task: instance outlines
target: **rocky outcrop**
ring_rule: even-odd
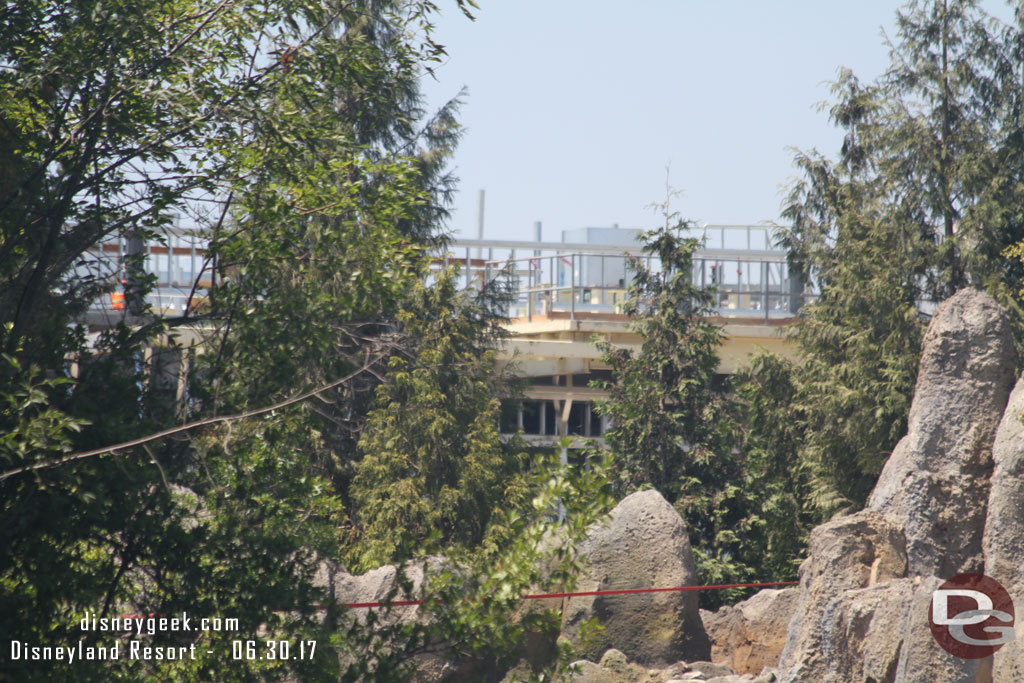
[[[963,660],[948,654],[934,641],[927,621],[932,593],[946,578],[989,567],[1010,577],[1022,570],[1024,529],[1020,512],[1023,489],[1020,485],[1021,428],[1003,415],[1015,372],[1015,358],[1006,314],[988,295],[966,289],[940,305],[927,331],[907,433],[891,455],[865,510],[818,527],[812,532],[808,558],[801,567],[800,600],[792,620],[780,665],[782,681],[814,681],[991,681],[993,674],[989,660]],[[987,514],[994,455],[996,473]],[[1011,674],[994,680],[1019,680]],[[1015,395],[1014,403],[1024,403],[1024,397]],[[1018,671],[1012,661],[1005,671]]]
[[[386,565],[359,575],[352,575],[334,561],[322,561],[313,580],[313,585],[325,589],[329,600],[341,604],[360,604],[417,599],[428,574],[453,568],[442,557],[436,556],[427,560],[408,564],[401,569],[403,575],[399,577],[399,566]],[[414,682],[419,683],[468,683],[487,679],[484,672],[486,662],[477,659],[451,657],[442,643],[436,643],[434,651],[415,654],[411,660],[415,669]],[[424,616],[418,605],[398,605],[386,610],[375,608],[358,608],[350,610],[341,618],[359,620],[364,622],[372,609],[380,620],[379,624],[383,626],[422,620]],[[359,658],[361,652],[342,653],[342,660]],[[409,591],[402,590],[401,585],[409,585]]]
[[[912,600],[908,603],[891,605],[895,609],[906,610],[907,614],[900,646],[900,657],[893,683],[958,683],[962,682],[987,683],[992,682],[989,660],[968,660],[953,656],[937,645],[930,631],[928,618],[933,592],[946,580],[934,577],[915,579],[915,588]]]
[[[577,588],[578,592],[695,585],[697,577],[685,523],[668,502],[654,489],[626,496],[612,511],[607,525],[594,527],[578,549],[584,566]],[[570,598],[566,604],[562,633],[586,659],[597,660],[610,646],[621,650],[630,660],[646,666],[662,665],[681,660],[706,660],[710,658],[710,645],[699,616],[695,591],[613,596],[583,596]]]
[[[822,636],[820,671],[826,672],[822,680],[847,681],[892,681],[898,666],[907,615],[915,590],[914,581],[910,579],[897,579],[865,588],[843,592],[829,605],[828,616],[822,623],[830,630]],[[925,635],[931,636],[926,625]]]
[[[985,574],[1000,582],[1010,595],[1018,599],[1024,595],[1024,422],[1024,379],[1021,379],[1012,392],[1003,418],[998,428],[993,446],[994,467],[988,503],[983,545],[985,560]],[[1024,614],[1018,613],[1016,640],[1000,649],[994,656],[994,680],[1024,680]]]
[[[773,667],[777,665],[786,642],[788,627],[797,605],[800,593],[798,588],[765,589],[746,600],[731,606],[724,606],[716,612],[700,611],[701,618],[711,643],[711,661],[725,665],[738,674],[758,674],[766,667]]]
[[[777,679],[772,671],[763,671],[758,675],[748,674],[740,675],[733,672],[729,667],[708,661],[678,662],[661,669],[647,669],[629,661],[623,653],[615,649],[608,649],[597,663],[582,659],[573,663],[577,671],[570,680],[576,683],[697,683],[701,682],[716,683],[770,683]]]
[[[412,589],[409,595],[395,588],[399,569],[394,565],[385,565],[360,575],[352,575],[334,561],[322,561],[313,580],[313,585],[326,590],[328,601],[340,604],[360,604],[381,602],[390,597],[394,601],[407,600],[418,594],[425,578],[423,563],[407,565],[404,569],[404,580],[410,582]],[[417,605],[393,607],[386,618],[388,624],[398,620],[414,619],[419,611]],[[351,611],[354,616],[361,619],[368,613],[365,609],[356,609]]]
[[[789,673],[789,680],[821,681],[825,679],[829,664],[825,653],[831,646],[835,632],[836,602],[846,591],[867,588],[880,582],[903,577],[906,571],[905,540],[901,531],[876,511],[865,510],[852,515],[833,520],[814,529],[809,540],[809,556],[800,567],[800,593],[794,616],[789,626],[786,645],[781,658],[780,669]]]
[[[981,543],[985,519],[985,506],[992,467],[992,442],[1014,381],[1016,359],[1007,314],[989,295],[967,288],[939,305],[925,336],[914,397],[908,416],[908,432],[888,459],[867,507],[879,511],[902,529],[907,539],[908,572],[913,576],[950,576],[984,568]]]

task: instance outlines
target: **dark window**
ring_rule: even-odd
[[[526,434],[540,434],[540,405],[535,401],[524,401],[522,405],[523,413],[523,432]]]
[[[598,437],[602,435],[601,426],[601,422],[602,422],[600,414],[597,408],[592,403],[590,414],[590,434],[594,437]]]
[[[517,418],[519,406],[519,401],[514,401],[506,400],[501,402],[500,431],[503,433],[514,433],[518,431],[518,420]]]
[[[568,434],[575,435],[583,436],[585,433],[585,418],[586,406],[585,402],[575,401],[571,405],[568,423]]]

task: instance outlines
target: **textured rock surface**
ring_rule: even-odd
[[[786,642],[788,627],[799,600],[800,590],[795,587],[781,590],[769,589],[760,591],[749,599],[732,606],[726,606],[713,613],[702,610],[700,614],[711,643],[711,655],[712,661],[724,664],[738,674],[759,674],[766,666],[774,667],[778,662]]]
[[[960,659],[946,652],[935,641],[927,624],[933,591],[943,583],[944,579],[929,577],[919,581],[909,606],[907,622],[901,647],[900,659],[894,680],[898,683],[988,683],[992,681],[989,659],[977,660]],[[1000,683],[1004,679],[994,679]]]
[[[393,565],[385,565],[361,575],[351,575],[335,562],[322,561],[312,583],[327,590],[329,599],[343,604],[379,602],[387,598],[395,585],[399,569]],[[417,683],[459,683],[483,680],[486,676],[484,662],[472,659],[460,659],[446,656],[444,647],[438,647],[436,652],[421,653],[412,657],[415,673],[413,680]],[[405,580],[411,582],[411,594],[400,592],[391,597],[396,601],[416,597],[426,577],[425,567],[421,562],[405,566]],[[383,616],[381,623],[387,625],[424,618],[417,606],[399,606],[386,613],[376,612]],[[448,566],[440,556],[428,559],[429,571],[436,571]],[[364,609],[356,609],[349,613],[349,618],[364,620],[369,611]]]
[[[989,296],[966,289],[940,305],[927,331],[906,435],[895,448],[864,511],[820,526],[811,533],[810,555],[801,568],[801,595],[779,667],[783,681],[883,681],[897,683],[933,681],[993,681],[992,660],[963,660],[948,654],[934,641],[927,622],[932,593],[945,580],[958,573],[983,570],[987,554],[990,571],[1003,573],[1007,582],[1018,580],[1024,553],[1024,530],[1020,524],[1022,428],[1003,416],[1015,373],[1015,358],[1006,314]],[[1013,404],[1024,404],[1024,389],[1014,395]],[[993,680],[1023,680],[1012,672]]]
[[[867,507],[878,510],[904,530],[907,541],[908,571],[911,576],[949,576],[983,569],[981,541],[985,520],[984,501],[988,499],[988,482],[992,467],[992,442],[1014,380],[1016,361],[1007,314],[988,294],[966,288],[939,305],[925,336],[913,402],[909,411],[908,433],[898,444],[884,468]]]
[[[938,578],[896,579],[863,589],[845,591],[829,604],[821,622],[822,634],[820,650],[815,654],[819,659],[814,665],[792,670],[782,680],[833,683],[845,683],[849,681],[869,681],[895,683],[992,683],[988,660],[963,660],[946,653],[933,639],[927,622],[932,592],[942,583]]]
[[[865,510],[855,514],[833,520],[814,529],[809,540],[809,556],[800,567],[800,595],[794,616],[789,627],[786,645],[781,659],[780,670],[787,673],[786,681],[822,681],[828,671],[822,651],[832,646],[831,642],[834,602],[846,591],[859,589],[905,575],[906,565],[905,542],[901,531],[875,511]]]
[[[361,575],[351,575],[335,562],[323,561],[320,565],[317,573],[313,581],[314,585],[327,590],[329,600],[344,604],[378,602],[386,598],[394,585],[398,569],[393,565],[385,565]],[[422,565],[408,565],[405,570],[406,579],[412,582],[413,593],[417,592],[425,578]],[[413,619],[419,609],[415,606],[393,608],[390,619]],[[353,610],[357,617],[365,615],[363,611]],[[409,599],[407,595],[397,595],[395,599]]]
[[[993,447],[994,465],[983,544],[986,561],[984,573],[1000,582],[1018,602],[1024,595],[1024,424],[1021,420],[1024,415],[1024,379],[1017,383],[1010,397],[1005,413],[997,431]],[[994,656],[994,680],[1024,681],[1024,615],[1018,611],[1016,625],[1016,640],[1000,649]]]
[[[698,614],[696,592],[686,592],[575,597],[567,601],[562,632],[585,657],[595,661],[610,646],[621,650],[630,660],[646,666],[662,666],[680,660],[710,660],[710,645]],[[625,497],[612,512],[609,524],[592,529],[578,550],[585,563],[578,586],[579,591],[607,590],[695,585],[697,577],[685,524],[678,514],[657,491],[647,490]],[[594,618],[604,629],[581,639],[581,628]]]
[[[823,681],[892,681],[898,665],[907,618],[914,593],[914,579],[897,579],[867,588],[843,592],[830,604],[822,623],[825,632],[822,637],[821,668],[824,672]],[[925,631],[931,636],[926,623]]]
[[[695,683],[699,682],[730,683],[771,683],[776,680],[774,673],[769,671],[762,672],[756,676],[752,674],[738,675],[725,666],[706,661],[680,662],[661,669],[648,669],[627,661],[624,653],[611,648],[602,657],[599,664],[584,659],[573,663],[579,670],[571,679],[574,683]],[[510,679],[506,677],[506,683],[511,683]]]

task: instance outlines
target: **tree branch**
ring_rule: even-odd
[[[201,427],[221,423],[226,423],[258,416],[293,405],[321,393],[338,387],[360,375],[371,370],[374,364],[383,358],[385,354],[379,354],[365,362],[364,366],[331,383],[262,408],[246,411],[238,414],[208,418],[165,430],[143,437],[105,447],[77,453],[55,460],[36,463],[11,470],[0,474],[0,482],[22,473],[57,467],[72,462],[108,453],[112,453],[144,444],[155,440]]]

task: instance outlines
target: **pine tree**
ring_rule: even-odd
[[[397,318],[397,333],[404,348],[389,359],[386,381],[377,389],[376,406],[370,413],[358,447],[362,455],[352,486],[352,501],[364,538],[356,550],[358,567],[373,568],[387,562],[403,561],[430,542],[439,547],[477,547],[485,537],[493,513],[513,502],[528,460],[516,442],[504,443],[499,432],[500,398],[509,394],[512,380],[497,370],[494,345],[503,333],[492,311],[501,309],[489,288],[475,295],[457,291],[455,270],[442,273],[433,285],[417,287]]]
[[[1015,27],[999,27],[970,0],[937,0],[910,3],[899,13],[897,39],[890,47],[892,65],[876,82],[865,85],[844,69],[832,89],[837,99],[830,118],[845,131],[843,146],[834,162],[814,152],[796,156],[802,178],[794,182],[782,215],[791,224],[780,231],[793,267],[820,290],[820,298],[804,309],[793,334],[803,353],[795,409],[806,421],[803,458],[813,471],[815,502],[825,514],[862,506],[888,454],[904,432],[924,326],[934,305],[966,285],[984,288],[1008,304],[1010,284],[1020,278],[1019,267],[1007,263],[1002,250],[1024,236],[1021,208],[1022,167],[1020,31]]]

